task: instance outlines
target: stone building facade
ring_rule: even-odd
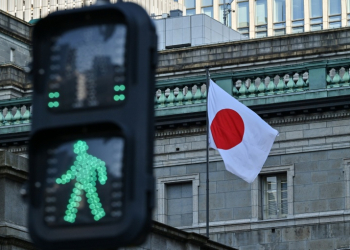
[[[205,107],[206,101],[205,66],[211,66],[211,78],[227,92],[252,109],[280,133],[258,178],[250,185],[226,171],[220,156],[214,149],[210,151],[210,238],[242,250],[251,249],[346,249],[350,247],[348,236],[350,231],[349,210],[350,115],[349,110],[349,53],[350,29],[344,29],[228,43],[174,50],[162,51],[160,57],[155,107],[157,117],[154,167],[157,178],[157,208],[154,219],[191,232],[205,233],[205,194],[206,164]]]
[[[314,32],[177,49],[171,49],[160,52],[155,98],[156,128],[154,167],[157,188],[156,208],[154,212],[155,226],[163,228],[152,232],[161,235],[161,240],[154,236],[154,245],[147,245],[150,241],[137,249],[298,249],[350,249],[349,235],[350,231],[350,78],[349,74],[350,64],[350,28]],[[219,154],[210,149],[210,240],[197,234],[205,234],[205,158],[206,135],[205,126],[206,92],[205,66],[210,66],[211,78],[228,93],[252,109],[280,133],[259,176],[252,184],[248,184],[226,171]],[[30,85],[26,79],[18,77],[9,81],[0,80],[1,93],[9,93],[0,103],[0,149],[5,152],[0,153],[0,244],[5,245],[10,249],[31,249],[25,223],[25,206],[19,197],[19,189],[26,176],[26,145],[30,129],[31,113]],[[195,248],[187,244],[193,242],[192,237],[197,239]],[[24,72],[20,65],[16,65],[20,73]],[[177,246],[170,245],[177,238]],[[6,26],[0,23],[0,27],[5,30]]]

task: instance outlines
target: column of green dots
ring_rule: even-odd
[[[121,101],[125,100],[125,96],[124,93],[125,89],[125,85],[115,85],[114,87],[114,91],[118,92],[114,95],[114,100],[118,102]]]
[[[59,103],[56,98],[59,98],[60,95],[59,92],[50,92],[48,95],[50,99],[49,104],[48,102],[48,107],[51,108],[55,108],[59,107]]]

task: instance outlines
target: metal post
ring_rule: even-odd
[[[207,137],[207,141],[206,146],[207,144],[206,163],[206,208],[206,235],[209,239],[209,126],[208,109],[208,105],[209,89],[210,81],[209,66],[206,67],[207,88],[207,99],[206,118],[206,127]]]

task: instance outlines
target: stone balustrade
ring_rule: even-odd
[[[350,85],[350,74],[349,76],[350,71],[350,67],[348,66],[349,67],[330,68],[327,73],[327,79],[326,77],[327,84],[327,88],[347,87],[349,87]]]
[[[163,90],[159,89],[156,91],[155,100],[155,108],[159,108],[179,106],[185,105],[198,104],[206,102],[206,98],[207,92],[206,84],[200,83],[202,84],[195,84],[187,85],[183,87],[177,87],[171,88],[169,87]]]
[[[283,94],[288,93],[299,92],[308,90],[309,80],[309,74],[306,70],[302,72],[297,72],[291,75],[287,74],[264,76],[262,77],[238,79],[234,79],[235,84],[233,88],[233,96],[238,98],[257,97],[269,95]]]
[[[295,72],[291,74],[269,75],[258,77],[232,78],[233,86],[231,95],[238,99],[249,98],[254,98],[263,96],[280,95],[288,93],[307,91],[309,90],[309,75],[308,71],[301,71],[299,72]],[[193,84],[189,84],[181,86],[158,88],[155,95],[155,108],[175,107],[178,106],[205,103],[206,101],[207,91],[205,83],[197,83]]]
[[[14,125],[19,124],[27,124],[31,122],[32,112],[32,105],[17,105],[13,106],[7,105],[9,106],[0,106],[0,126]]]

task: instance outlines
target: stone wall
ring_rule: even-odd
[[[32,27],[33,26],[4,12],[0,11],[0,59],[0,64],[9,63],[11,62],[10,51],[13,50],[13,60],[12,62],[21,67],[25,66],[31,61],[31,57],[30,53],[31,49],[31,43],[30,39]]]
[[[349,249],[350,241],[349,237],[350,227],[350,223],[348,222],[341,221],[336,223],[320,223],[311,225],[295,226],[257,230],[220,233],[213,234],[211,238],[216,241],[229,245],[237,246],[241,250],[273,249],[274,250],[293,250],[314,250]]]
[[[26,227],[27,223],[27,204],[25,203],[20,195],[20,190],[24,182],[27,178],[28,168],[27,163],[27,159],[5,151],[1,151],[0,154],[0,248],[21,250],[22,249],[34,249],[30,242],[28,232]]]

